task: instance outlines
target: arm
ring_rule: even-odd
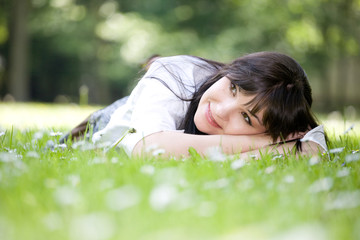
[[[277,145],[272,147],[268,145],[272,143],[271,138],[265,134],[247,135],[199,135],[187,134],[180,132],[164,131],[162,132],[158,132],[145,137],[136,144],[133,150],[133,155],[140,155],[145,153],[146,146],[156,146],[160,149],[163,149],[167,155],[177,156],[188,155],[189,146],[195,148],[200,155],[205,155],[208,148],[220,146],[224,153],[229,154],[235,154],[240,153],[244,157],[248,157],[251,155],[260,156],[260,152],[269,152],[280,154],[290,153],[294,149],[295,142],[291,142]],[[302,145],[302,150],[301,154],[305,154],[309,155],[318,154],[321,149],[318,144],[311,142],[304,142]],[[293,135],[292,138],[296,138],[300,135]]]
[[[280,144],[272,147],[271,149],[270,146],[266,149],[256,149],[249,151],[240,153],[242,158],[254,157],[259,158],[262,152],[263,153],[285,154],[294,153],[304,155],[309,155],[307,156],[319,154],[322,150],[322,149],[317,143],[313,142],[304,142],[302,143],[301,152],[295,152],[294,150],[296,142],[290,142],[288,143]]]
[[[190,146],[196,149],[198,153],[204,155],[208,148],[220,146],[225,154],[232,154],[249,151],[255,149],[263,148],[272,143],[271,138],[265,134],[249,135],[199,135],[187,134],[180,132],[164,131],[152,134],[145,137],[136,144],[133,150],[133,155],[140,155],[146,152],[145,151],[146,147],[154,145],[163,150],[169,155],[175,156],[188,155],[188,150]]]

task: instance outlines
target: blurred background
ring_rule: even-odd
[[[167,55],[189,54],[220,61],[228,62],[246,53],[267,50],[283,52],[295,58],[305,68],[313,88],[315,110],[326,112],[343,109],[347,106],[360,107],[360,23],[360,0],[181,0],[0,0],[0,101],[77,103],[105,105],[129,93],[141,74],[141,64],[153,54]]]

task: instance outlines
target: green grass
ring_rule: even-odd
[[[59,138],[57,131],[65,132],[68,128],[55,125],[53,127],[35,128],[5,127],[0,132],[0,239],[62,239],[90,240],[117,239],[333,239],[360,239],[360,155],[359,150],[360,146],[358,134],[353,130],[346,134],[330,134],[330,149],[345,147],[342,152],[332,153],[330,161],[326,156],[306,157],[264,155],[261,159],[242,162],[235,156],[228,156],[225,161],[212,161],[211,156],[202,159],[194,153],[189,158],[178,160],[155,157],[141,158],[129,158],[120,150],[112,150],[105,152],[101,149],[92,149],[90,144],[75,145],[70,142],[65,146],[56,144]]]

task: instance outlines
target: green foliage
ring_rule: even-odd
[[[141,158],[128,158],[123,151],[111,149],[106,152],[85,141],[61,145],[57,144],[60,132],[52,130],[14,130],[0,132],[0,239],[172,239],[266,239],[273,238],[292,239],[296,236],[301,239],[358,239],[360,235],[359,229],[360,197],[360,179],[358,175],[360,168],[359,138],[355,135],[330,136],[331,161],[326,156],[298,157],[293,155],[283,156],[274,156],[267,154],[256,160],[240,159],[236,156],[228,156],[221,161],[213,156],[202,157],[193,149],[189,149],[189,157],[181,159],[167,159],[160,156]]]
[[[320,86],[327,84],[326,70],[332,60],[347,57],[359,57],[360,45],[358,22],[360,21],[360,5],[358,0],[341,1],[335,0],[306,1],[286,0],[263,0],[259,1],[241,0],[217,0],[213,1],[201,0],[194,1],[190,0],[173,1],[159,0],[109,0],[105,1],[63,0],[31,0],[29,30],[31,38],[31,55],[30,60],[32,93],[34,100],[51,101],[59,94],[69,95],[73,101],[77,101],[77,89],[84,84],[90,88],[90,102],[104,104],[128,94],[134,80],[138,77],[139,65],[150,56],[156,53],[161,55],[190,54],[221,61],[229,61],[246,53],[265,50],[272,50],[286,53],[297,59],[305,68],[311,79],[321,81]],[[0,49],[8,50],[9,14],[12,5],[10,0],[4,0],[4,10],[0,8]],[[328,94],[327,89],[317,88],[323,91],[324,99]]]

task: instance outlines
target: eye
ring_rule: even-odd
[[[245,121],[250,125],[252,125],[251,120],[249,116],[246,112],[243,112],[241,113],[244,118]]]
[[[237,88],[235,84],[233,83],[231,83],[230,86],[230,90],[234,97],[235,95],[236,97],[237,89]]]

